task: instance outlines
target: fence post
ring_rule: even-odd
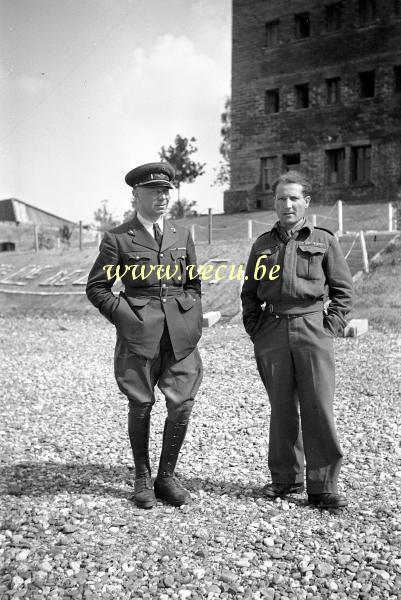
[[[393,231],[393,205],[390,201],[388,204],[388,231],[391,232]]]
[[[368,256],[367,252],[365,239],[363,231],[361,230],[359,234],[360,238],[362,254],[363,269],[365,273],[369,273],[369,265]]]
[[[338,212],[338,231],[339,235],[342,235],[343,233],[343,204],[342,200],[338,200],[337,202]]]
[[[190,228],[191,234],[192,239],[195,244],[195,225],[196,224],[192,223]]]
[[[241,293],[242,289],[245,279],[245,273],[243,272],[241,267],[243,267],[245,266],[244,263],[240,263],[239,266],[239,268],[241,268],[241,274],[239,282],[239,312],[242,313],[242,306]]]
[[[35,251],[38,252],[39,250],[38,232],[37,224],[35,222],[34,227],[34,243]]]
[[[252,220],[248,220],[248,240],[252,240],[253,236],[252,227]]]
[[[79,223],[79,250],[82,251],[82,220],[80,220]]]
[[[312,225],[315,227],[317,224],[317,215],[315,214],[313,214],[311,215]]]
[[[211,244],[212,242],[212,208],[208,208],[208,243]]]
[[[396,218],[396,228],[397,230],[401,230],[401,200],[399,200],[395,202]]]

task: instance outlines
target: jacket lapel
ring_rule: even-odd
[[[131,223],[131,227],[128,232],[131,237],[133,242],[140,245],[158,252],[159,248],[155,240],[142,225],[139,221],[135,215]]]
[[[176,229],[171,223],[171,222],[164,218],[164,224],[163,237],[161,247],[161,252],[173,246],[177,246],[177,241],[178,237],[177,234]]]

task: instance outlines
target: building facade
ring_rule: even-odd
[[[401,0],[233,0],[233,27],[231,127],[231,189],[225,193],[224,204],[225,212],[253,209],[268,209],[273,207],[272,183],[280,173],[291,168],[297,168],[310,176],[314,183],[314,202],[331,204],[340,199],[350,202],[394,201],[401,189]]]

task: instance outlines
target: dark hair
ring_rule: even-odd
[[[303,192],[304,196],[309,195],[312,191],[312,185],[310,181],[306,176],[299,172],[294,170],[289,171],[279,176],[277,180],[273,183],[272,188],[273,193],[276,194],[276,189],[279,184],[300,184],[303,188]]]

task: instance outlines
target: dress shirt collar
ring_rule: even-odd
[[[154,232],[153,227],[154,223],[158,224],[161,231],[162,233],[164,230],[164,218],[162,214],[155,222],[150,221],[145,218],[137,211],[136,214],[138,220],[149,233],[154,237]]]
[[[299,231],[305,227],[311,232],[313,228],[310,223],[308,223],[305,217],[304,217],[293,226],[291,230],[285,229],[280,223],[280,221],[277,221],[274,226],[281,239],[286,242],[294,236],[297,237]]]

